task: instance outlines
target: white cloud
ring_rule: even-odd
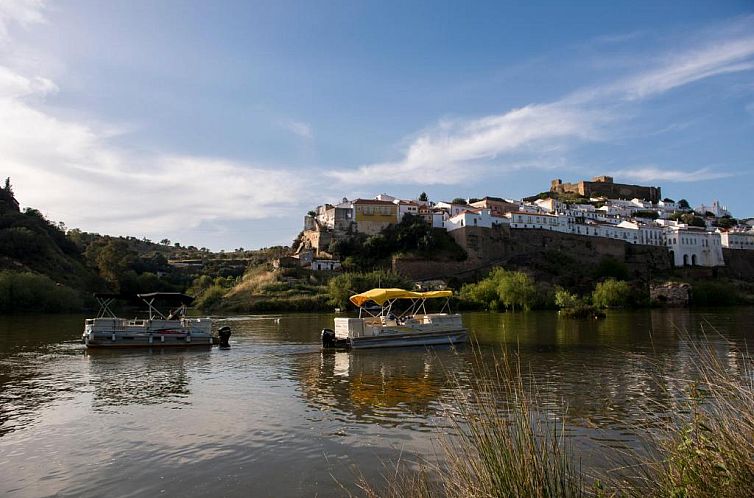
[[[472,120],[446,120],[433,129],[426,131],[413,141],[402,160],[361,166],[353,171],[332,171],[329,175],[345,183],[360,183],[369,179],[395,178],[399,181],[426,184],[453,184],[465,182],[473,170],[478,170],[497,157],[527,148],[552,147],[555,142],[562,140],[594,140],[598,135],[598,125],[611,119],[607,113],[559,104],[533,105],[513,110],[501,115],[494,115]]]
[[[623,82],[619,87],[625,94],[627,99],[640,99],[666,92],[672,89],[704,79],[727,73],[746,71],[754,68],[754,35],[740,39],[726,41],[683,53],[667,55],[660,63],[658,68]]]
[[[649,69],[627,76],[605,85],[583,88],[555,102],[544,104],[533,104],[501,114],[474,119],[446,121],[416,137],[398,160],[364,165],[355,169],[330,171],[330,176],[344,183],[355,184],[387,178],[398,178],[404,182],[424,184],[460,184],[466,182],[473,172],[479,172],[494,159],[516,153],[540,153],[548,148],[561,155],[563,148],[585,142],[601,140],[616,132],[607,125],[635,114],[626,106],[691,83],[723,74],[754,70],[754,18],[744,18],[733,23],[726,29],[717,29],[714,36],[704,32],[703,40],[691,48],[675,50],[655,59],[648,58]],[[498,160],[494,167],[497,172],[510,172],[515,170],[513,161]],[[697,179],[710,178],[711,173],[698,170],[690,176]],[[691,173],[677,172],[677,177],[667,176],[666,179],[687,177]]]
[[[722,171],[717,171],[711,168],[702,168],[690,171],[664,169],[654,166],[643,166],[641,167],[624,169],[611,173],[612,176],[645,182],[656,182],[660,181],[679,182],[694,182],[725,178],[734,176],[730,173]]]
[[[62,120],[39,110],[27,101],[33,97],[41,99],[55,88],[54,83],[42,78],[29,78],[0,66],[0,121],[11,126],[0,126],[0,154],[4,175],[12,178],[22,204],[41,208],[69,225],[109,233],[127,233],[160,234],[172,229],[195,227],[206,221],[255,219],[286,214],[287,209],[296,208],[303,189],[303,179],[283,169],[257,166],[208,157],[194,157],[168,154],[136,155],[115,147],[108,141],[109,132],[84,123]]]
[[[311,140],[313,137],[313,131],[310,124],[301,121],[293,120],[280,120],[280,126],[281,126],[297,136],[304,139]]]
[[[7,42],[11,25],[16,24],[25,27],[35,23],[44,22],[44,17],[42,11],[44,10],[45,0],[2,0],[0,3],[0,43]]]

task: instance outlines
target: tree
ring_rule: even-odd
[[[690,206],[687,200],[685,199],[680,199],[677,204],[678,208],[681,209],[690,209]]]
[[[727,229],[735,227],[738,223],[739,222],[735,219],[728,216],[724,216],[717,221],[717,226],[721,228],[725,228]]]
[[[7,193],[12,196],[13,194],[13,190],[10,182],[10,178],[8,176],[5,181],[4,189],[3,190]]]
[[[169,239],[165,238],[160,241],[160,244],[167,246],[169,246],[171,242]]]
[[[467,200],[459,197],[460,198],[455,198],[450,202],[453,204],[463,204],[463,205],[467,204]]]
[[[428,200],[428,195],[425,193],[427,192],[423,192],[419,195],[418,200],[420,201],[427,202]]]
[[[530,309],[533,299],[536,294],[536,288],[534,283],[528,275],[522,272],[507,272],[500,280],[498,287],[498,291],[501,303],[515,311],[517,308],[526,310]]]
[[[138,257],[135,251],[133,251],[125,240],[111,238],[96,254],[94,260],[101,276],[116,290],[120,290],[122,284]]]
[[[597,284],[592,295],[592,301],[594,305],[601,308],[616,307],[622,307],[631,304],[633,292],[629,284],[624,281],[618,281],[614,279],[610,279]]]

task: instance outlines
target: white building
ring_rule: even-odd
[[[398,221],[402,220],[406,214],[410,214],[414,216],[419,216],[419,204],[413,201],[399,200],[394,200],[393,202],[398,205]]]
[[[704,216],[707,212],[711,213],[716,217],[730,216],[730,212],[725,207],[720,205],[719,201],[715,200],[711,206],[706,205],[702,204],[694,210],[702,216]]]
[[[441,201],[434,206],[447,211],[450,218],[454,217],[466,210],[471,210],[475,209],[467,204],[458,204]]]
[[[569,216],[561,215],[562,216],[533,212],[519,211],[506,214],[510,221],[510,228],[517,229],[521,228],[525,229],[530,228],[561,231],[567,231],[566,225],[568,224]]]
[[[724,231],[720,233],[722,247],[733,249],[754,250],[754,230],[749,230],[745,231],[741,230],[733,230],[729,231]]]
[[[477,227],[491,228],[493,224],[499,224],[504,222],[502,217],[492,216],[490,209],[481,209],[477,210],[466,210],[453,217],[451,217],[445,221],[444,225],[447,231],[452,231],[460,228],[472,226]]]
[[[448,214],[445,210],[441,209],[433,209],[431,213],[432,219],[432,228],[445,228],[445,221],[449,218]]]
[[[705,266],[709,267],[724,266],[720,233],[716,232],[710,232],[700,227],[690,227],[684,224],[679,223],[666,226],[665,232],[666,244],[671,254],[675,266]]]
[[[321,271],[337,271],[341,269],[341,264],[339,260],[321,259],[314,259],[311,263],[310,270]]]
[[[565,207],[563,203],[555,199],[549,198],[544,199],[539,199],[534,201],[534,204],[544,211],[548,213],[555,213],[563,211]]]

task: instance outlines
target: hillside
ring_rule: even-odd
[[[215,285],[230,287],[236,284],[248,267],[268,263],[271,259],[289,253],[289,248],[275,247],[252,251],[246,251],[240,248],[232,252],[213,253],[206,248],[189,247],[164,239],[158,243],[133,237],[117,237],[84,232],[77,229],[66,230],[63,223],[56,224],[47,220],[38,210],[31,208],[21,209],[8,179],[4,187],[0,187],[0,312],[77,311],[93,305],[91,294],[98,291],[118,292],[131,295],[141,292],[194,290],[199,293]]]

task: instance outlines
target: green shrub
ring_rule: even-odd
[[[598,283],[592,295],[592,303],[599,308],[624,307],[634,304],[634,293],[630,285],[626,282],[613,279],[609,279],[605,281]]]
[[[409,290],[413,289],[413,283],[400,275],[392,272],[382,271],[375,271],[367,273],[358,273],[354,272],[344,273],[333,278],[329,282],[327,288],[327,292],[330,298],[330,303],[334,306],[344,308],[349,305],[349,297],[354,294],[360,293],[371,289],[380,287],[385,288],[401,288]]]
[[[82,306],[82,300],[78,293],[70,288],[56,283],[46,276],[29,272],[0,271],[0,312],[5,313],[28,312],[67,312],[80,310]]]
[[[494,268],[486,278],[475,284],[467,284],[462,287],[460,294],[462,300],[474,306],[492,310],[501,308],[516,309],[528,309],[546,304],[538,296],[537,287],[532,279],[526,274],[522,272],[508,271],[502,268]]]
[[[212,285],[201,293],[197,298],[195,303],[196,307],[204,311],[211,311],[219,306],[228,290],[228,289],[219,285]]]
[[[583,302],[576,294],[568,292],[566,289],[558,288],[555,292],[555,305],[559,308],[572,308]]]

